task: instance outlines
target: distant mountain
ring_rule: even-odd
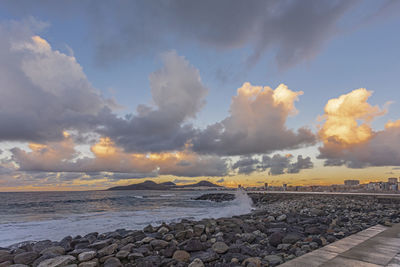
[[[106,190],[166,190],[170,189],[170,186],[163,184],[158,184],[152,181],[144,181],[146,182],[124,186],[120,186],[112,187]]]
[[[222,187],[220,186],[207,181],[203,180],[204,181],[201,181],[195,184],[191,184],[179,186],[179,187],[183,188],[190,187]]]
[[[197,183],[193,184],[183,185],[179,186],[172,182],[167,182],[161,183],[159,184],[149,180],[144,182],[130,185],[126,186],[120,186],[112,187],[106,190],[167,190],[185,188],[206,187],[210,187],[217,188],[222,186],[220,186],[207,181],[201,181]]]
[[[176,184],[170,181],[166,182],[160,183],[162,185],[172,186],[176,186]]]

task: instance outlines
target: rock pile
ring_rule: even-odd
[[[107,267],[130,266],[188,266],[192,267],[213,266],[275,266],[342,238],[379,223],[387,225],[400,222],[400,204],[379,204],[375,199],[366,197],[322,196],[300,196],[284,198],[276,201],[262,195],[252,195],[259,209],[249,214],[230,218],[206,219],[199,221],[184,220],[180,222],[146,227],[141,231],[133,231],[122,229],[103,234],[91,233],[84,236],[66,237],[57,242],[46,240],[34,243],[27,242],[7,248],[0,248],[0,267],[12,266],[19,267],[29,266],[48,267],[68,266],[90,267],[103,266]]]

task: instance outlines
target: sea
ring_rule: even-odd
[[[149,224],[158,225],[164,222],[177,222],[184,218],[198,220],[205,218],[214,218],[229,217],[249,213],[252,209],[251,199],[244,193],[238,191],[229,193],[235,193],[236,197],[233,201],[218,203],[206,200],[193,200],[198,196],[208,193],[213,193],[217,191],[84,191],[78,192],[0,192],[0,247],[5,247],[25,241],[37,241],[49,239],[56,242],[67,236],[84,235],[91,232],[105,233],[123,228],[130,230],[142,229]]]

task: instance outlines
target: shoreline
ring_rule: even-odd
[[[0,267],[4,267],[14,264],[21,264],[40,267],[73,265],[82,267],[113,266],[275,266],[312,251],[328,244],[377,224],[389,225],[400,222],[400,203],[382,203],[372,196],[326,195],[266,194],[248,192],[258,209],[248,214],[224,218],[193,221],[184,219],[179,222],[146,227],[142,230],[129,230],[121,229],[103,234],[91,233],[84,236],[66,237],[58,242],[47,240],[36,242],[27,242],[11,248],[0,248]],[[204,197],[213,202],[216,196],[221,197],[221,193],[214,193]]]

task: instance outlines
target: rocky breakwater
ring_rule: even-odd
[[[178,223],[163,224],[158,226],[147,226],[141,231],[131,231],[123,229],[101,234],[91,233],[84,236],[67,237],[57,242],[46,240],[34,243],[28,242],[11,247],[0,249],[0,267],[13,265],[17,267],[30,266],[48,267],[63,266],[95,267],[100,266],[112,267],[117,266],[188,266],[192,267],[211,266],[275,266],[342,238],[379,223],[389,225],[400,221],[400,206],[396,204],[382,204],[371,198],[363,198],[328,196],[300,196],[284,198],[280,201],[272,201],[264,196],[253,196],[260,209],[249,214],[229,218],[205,219],[199,221],[183,220]]]

